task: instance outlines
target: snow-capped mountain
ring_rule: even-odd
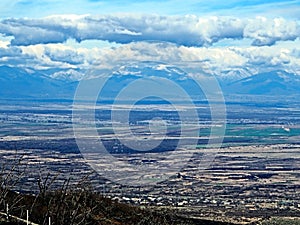
[[[130,75],[140,77],[160,77],[167,78],[173,80],[186,80],[188,75],[186,72],[179,68],[174,66],[165,64],[150,62],[145,62],[137,64],[137,63],[124,66],[121,66],[120,68],[113,72],[114,75],[118,75],[121,76],[126,75]]]
[[[76,88],[80,80],[97,76],[97,73],[88,75],[87,71],[59,69],[52,69],[41,71],[30,69],[5,66],[0,66],[0,97],[3,98],[64,98],[73,99]],[[217,78],[225,96],[238,95],[260,95],[283,96],[300,95],[300,76],[295,74],[282,71],[273,71],[252,75],[248,69],[239,68],[225,71],[218,75]],[[114,99],[120,91],[136,80],[143,78],[164,78],[173,82],[180,86],[184,90],[194,99],[200,100],[205,97],[195,82],[187,72],[177,67],[166,64],[150,62],[144,62],[142,63],[134,63],[121,66],[109,72],[110,77],[103,89],[101,93],[102,97],[110,99]],[[172,89],[162,85],[162,88],[167,89],[170,93],[174,93],[179,100],[181,96]],[[143,92],[143,87],[139,87],[132,91]],[[201,78],[202,80],[211,75],[204,74]]]
[[[69,70],[60,70],[51,74],[50,77],[58,80],[67,81],[79,81],[83,79],[85,74],[86,73],[77,70],[71,69],[67,69]]]
[[[233,68],[231,69],[227,69],[222,71],[215,75],[219,81],[220,82],[223,84],[229,83],[246,78],[252,76],[253,73],[246,68]]]
[[[170,81],[179,86],[195,99],[203,99],[204,96],[201,90],[194,80],[190,77],[188,73],[177,67],[170,65],[158,63],[148,62],[138,63],[122,66],[113,71],[111,76],[104,88],[102,92],[102,97],[109,98],[116,95],[124,88],[128,86],[131,82],[136,81],[141,78],[146,78],[155,82],[161,82],[161,89],[167,89],[171,95],[175,98],[179,100],[182,96],[178,95],[172,86],[163,80],[158,78],[164,78]],[[134,93],[143,92],[145,87],[131,87],[131,91],[133,97]],[[161,92],[158,89],[157,92]]]
[[[237,80],[227,84],[223,85],[223,89],[226,94],[234,94],[257,95],[296,95],[300,94],[300,76],[290,73],[283,71],[270,71],[272,72],[261,73]]]
[[[20,68],[11,67],[7,66],[0,66],[0,94],[1,98],[48,98],[70,98],[75,89],[76,85],[73,85],[68,82],[63,81],[54,79],[42,73],[37,71]]]

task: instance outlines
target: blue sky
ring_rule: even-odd
[[[9,17],[42,17],[57,14],[99,14],[122,13],[152,13],[170,15],[186,14],[205,15],[209,14],[214,15],[226,15],[249,16],[257,15],[274,16],[299,17],[299,10],[300,2],[293,0],[283,0],[279,1],[273,0],[266,0],[262,1],[256,0],[229,0],[225,1],[219,0],[212,0],[208,1],[200,0],[168,0],[164,1],[152,0],[145,1],[129,0],[75,0],[71,1],[61,0],[2,0],[0,4],[0,14],[2,18]]]
[[[248,75],[271,70],[283,70],[300,75],[300,1],[290,0],[277,1],[273,0],[258,1],[232,0],[223,1],[211,0],[168,0],[164,1],[152,0],[145,1],[95,0],[1,0],[0,5],[0,65],[24,67],[35,69],[60,68],[69,70],[71,75],[80,70],[93,66],[110,67],[122,60],[159,60],[167,63],[176,60],[191,60],[203,62],[203,69],[216,75],[224,75],[225,71],[231,71]]]

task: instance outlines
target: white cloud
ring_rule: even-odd
[[[299,58],[296,53],[298,50],[294,47],[282,47],[278,46],[264,47],[231,47],[221,48],[215,47],[211,48],[201,47],[191,47],[179,46],[167,43],[157,43],[140,42],[123,45],[115,48],[93,49],[77,49],[69,47],[64,47],[60,44],[42,45],[23,47],[23,54],[29,55],[35,59],[33,63],[40,62],[37,64],[67,68],[86,68],[90,66],[112,67],[122,61],[161,61],[170,63],[174,62],[189,61],[198,61],[202,63],[203,67],[207,68],[210,72],[218,74],[221,71],[229,68],[252,67],[260,68],[274,66],[288,66],[296,62],[295,59]],[[78,62],[76,58],[79,55]],[[76,63],[72,64],[74,60]],[[49,57],[49,51],[51,54]]]
[[[43,22],[39,23],[37,21],[25,20],[8,19],[0,22],[0,33],[1,33],[7,36],[12,36],[14,37],[11,42],[12,45],[30,45],[44,43],[57,43],[64,42],[67,38],[62,31],[49,28],[51,27],[44,27]],[[56,26],[53,23],[52,26]]]
[[[45,47],[44,52],[45,56],[49,57],[51,60],[52,61],[62,62],[74,65],[80,64],[84,63],[84,55],[74,50],[70,49],[58,49],[47,47]]]
[[[11,57],[22,56],[22,50],[20,48],[16,47],[11,47],[9,48],[6,46],[2,47],[0,47],[0,57]]]
[[[259,46],[270,45],[274,45],[277,41],[281,41],[294,40],[300,36],[300,28],[299,21],[288,21],[282,18],[268,19],[262,17],[258,17],[258,18],[250,20],[245,28],[244,33],[244,37],[247,37],[253,39],[253,45]]]
[[[139,15],[125,15],[95,16],[81,15],[53,16],[40,19],[8,19],[0,21],[0,33],[7,36],[13,36],[11,43],[13,45],[21,45],[25,46],[29,45],[53,43],[61,43],[65,42],[69,39],[74,39],[80,42],[86,40],[101,40],[123,44],[140,41],[166,41],[185,46],[209,46],[221,40],[230,38],[235,39],[249,38],[253,40],[253,45],[261,46],[266,45],[272,45],[279,41],[295,40],[300,35],[300,28],[299,21],[291,20],[286,20],[282,18],[269,19],[262,17],[251,19],[242,19],[230,17],[212,17],[204,18],[191,15],[179,16]]]
[[[257,46],[243,47],[193,47],[179,46],[167,43],[160,43],[138,42],[137,43],[133,43],[122,45],[120,47],[108,49],[86,49],[86,51],[81,51],[89,60],[89,65],[104,68],[112,68],[121,62],[158,61],[171,64],[175,62],[185,62],[194,61],[198,62],[202,69],[209,73],[217,75],[221,75],[224,71],[245,69],[253,73],[262,72],[272,70],[281,69],[297,73],[300,69],[299,58],[297,55],[298,48],[292,45],[279,45],[261,47]]]
[[[272,70],[284,70],[300,74],[300,39],[293,41],[279,42],[275,45],[271,46],[212,46],[208,47],[182,46],[166,42],[135,42],[112,47],[88,48],[59,44],[42,44],[26,46],[8,46],[5,48],[0,48],[0,62],[24,67],[43,68],[53,68],[74,69],[72,73],[65,73],[66,76],[71,76],[73,80],[81,76],[73,72],[87,69],[95,67],[99,68],[110,69],[122,62],[153,61],[158,61],[167,63],[197,61],[203,70],[209,73],[217,75],[222,75],[225,70],[227,75],[229,71],[237,71],[246,70],[252,73],[262,72]],[[61,76],[65,74],[57,74]]]
[[[8,48],[8,45],[11,43],[8,41],[1,41],[0,39],[0,48]]]

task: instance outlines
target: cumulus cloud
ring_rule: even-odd
[[[23,67],[26,66],[27,63],[34,64],[39,64],[39,61],[33,56],[24,52],[23,51],[20,47],[14,46],[7,46],[3,45],[5,46],[0,46],[0,65],[2,65],[19,66]]]
[[[250,20],[244,31],[244,36],[253,39],[253,45],[258,46],[265,46],[265,45],[269,46],[274,45],[277,41],[281,41],[294,40],[300,36],[300,27],[299,22],[295,21],[287,21],[283,18],[267,19],[263,17],[259,17],[254,20]]]
[[[7,19],[0,22],[0,33],[1,33],[7,36],[12,36],[14,37],[10,44],[15,45],[31,45],[43,43],[55,43],[64,42],[67,38],[63,31],[58,29],[60,26],[54,26],[54,24],[45,26],[42,24],[47,22],[42,20],[38,21],[29,20],[23,19],[18,20],[16,19]]]
[[[103,50],[99,49],[98,53],[93,50],[93,54],[86,52],[85,55],[93,55],[94,59],[90,58],[90,63],[94,66],[98,66],[102,68],[111,68],[121,62],[155,61],[159,61],[172,64],[177,62],[197,62],[201,69],[211,74],[220,75],[225,71],[233,71],[246,70],[253,74],[255,73],[281,69],[296,73],[298,74],[300,70],[300,60],[297,53],[300,49],[296,47],[300,40],[294,46],[293,44],[286,46],[280,44],[272,46],[267,46],[229,47],[193,47],[181,46],[165,43],[157,43],[141,42],[126,44],[116,48]]]
[[[84,61],[84,55],[76,51],[69,49],[56,49],[48,47],[45,47],[44,52],[45,56],[49,57],[52,61],[62,62],[65,63],[76,65],[78,64],[82,64]]]
[[[231,17],[212,17],[204,18],[191,15],[179,16],[139,15],[120,15],[94,16],[84,15],[80,16],[72,15],[66,16],[54,16],[38,19],[8,19],[0,21],[0,32],[4,35],[13,37],[11,45],[29,45],[53,43],[62,43],[69,39],[74,39],[80,42],[84,40],[102,40],[124,44],[141,41],[165,41],[185,46],[209,46],[221,40],[230,38],[235,39],[249,38],[253,40],[253,45],[259,46],[266,45],[273,45],[278,41],[295,40],[300,34],[300,28],[299,21],[292,21],[281,18],[271,19],[267,19],[262,17],[253,19],[243,19]]]
[[[4,48],[0,48],[0,63],[25,67],[30,67],[38,69],[59,68],[64,72],[52,75],[58,79],[65,77],[76,80],[83,78],[81,72],[95,67],[101,69],[111,69],[120,64],[129,62],[150,61],[159,61],[167,64],[196,61],[201,68],[208,73],[217,75],[228,74],[228,71],[236,71],[233,73],[242,74],[246,71],[251,74],[273,70],[283,70],[295,73],[300,75],[300,47],[300,40],[286,42],[280,42],[276,45],[270,46],[236,46],[232,45],[226,47],[222,46],[200,47],[178,45],[166,42],[135,42],[121,45],[109,48],[79,48],[75,46],[68,46],[61,44],[43,44],[27,46],[8,46]]]
[[[252,66],[250,67],[261,66],[269,66],[267,67],[276,66],[281,66],[286,65],[290,63],[292,58],[294,58],[293,53],[294,50],[290,48],[273,46],[263,46],[265,47],[260,47],[236,48],[236,47],[231,49],[234,51],[247,59],[247,64]]]
[[[20,48],[16,47],[9,47],[11,48],[4,47],[0,47],[0,58],[5,57],[12,57],[21,56],[22,54],[22,50]]]

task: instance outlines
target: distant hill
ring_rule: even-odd
[[[19,224],[27,224],[16,220],[19,218],[26,218],[26,209],[31,209],[29,218],[31,222],[42,224],[46,224],[50,216],[53,224],[67,225],[72,224],[84,224],[107,225],[134,225],[138,224],[145,225],[151,224],[162,225],[174,225],[178,224],[193,225],[230,225],[233,223],[222,222],[197,218],[188,218],[178,215],[175,211],[169,210],[167,212],[159,209],[159,207],[154,210],[148,208],[129,205],[104,197],[97,193],[83,189],[71,190],[67,187],[63,187],[59,190],[43,192],[35,196],[5,190],[6,196],[6,202],[14,208],[10,208],[10,215],[15,216],[7,221],[6,217],[0,218],[0,224],[8,224],[12,225]],[[0,212],[5,212],[5,205],[0,205]],[[0,192],[3,190],[0,187]]]

